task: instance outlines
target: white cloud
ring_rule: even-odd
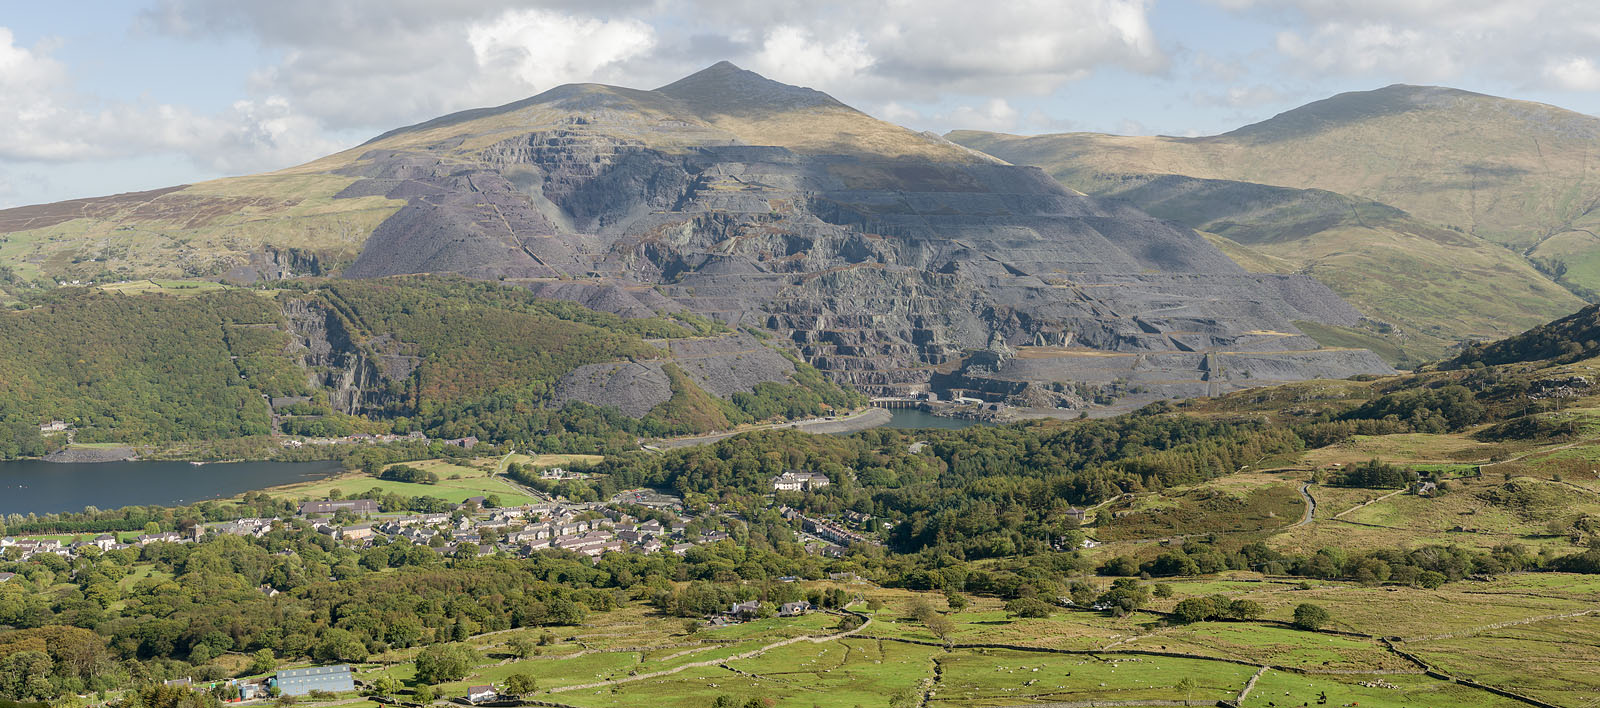
[[[1470,76],[1517,85],[1565,90],[1592,90],[1584,72],[1600,55],[1600,4],[1583,0],[1262,0],[1210,0],[1218,6],[1252,15],[1280,28],[1275,47],[1289,61],[1286,67],[1310,76],[1337,74],[1357,76],[1382,75],[1413,82],[1448,82]]]
[[[1562,89],[1574,91],[1600,91],[1600,70],[1595,61],[1587,57],[1571,57],[1563,59],[1552,59],[1544,68],[1543,75],[1549,84]]]
[[[466,41],[470,45],[478,67],[485,72],[508,72],[524,84],[534,87],[548,87],[576,80],[586,80],[615,65],[648,52],[654,45],[654,30],[638,20],[607,21],[569,16],[547,11],[535,10],[509,10],[490,21],[469,25],[466,30]]]
[[[1383,24],[1351,24],[1336,22],[1318,26],[1308,37],[1288,30],[1280,33],[1275,44],[1280,52],[1298,62],[1303,68],[1321,73],[1366,74],[1403,68],[1414,81],[1440,81],[1459,75],[1461,68],[1457,56],[1446,46],[1429,41],[1422,31]]]
[[[760,51],[753,57],[750,68],[775,80],[813,87],[827,87],[858,76],[874,64],[875,60],[861,36],[855,32],[848,32],[831,41],[819,41],[803,28],[785,25],[770,30],[763,40]]]
[[[106,103],[76,92],[68,69],[39,47],[20,47],[9,29],[0,27],[0,160],[54,162],[112,159],[150,153],[180,153],[207,170],[246,171],[281,167],[312,158],[336,148],[309,119],[296,115],[286,100],[275,96],[262,101],[240,101],[217,115],[202,115],[184,107],[152,102]]]
[[[1146,75],[1166,72],[1170,60],[1148,22],[1154,0],[1018,0],[975,6],[968,0],[456,0],[446,3],[430,0],[148,0],[134,34],[194,43],[241,39],[259,48],[260,64],[237,85],[206,88],[237,99],[225,109],[202,111],[158,97],[112,103],[82,92],[68,67],[43,42],[21,47],[9,31],[0,36],[0,161],[90,161],[180,154],[208,171],[231,173],[283,167],[335,150],[348,135],[369,135],[450,112],[518,100],[567,82],[596,81],[650,89],[725,58],[788,83],[810,85],[856,105],[891,107],[885,117],[897,121],[1002,128],[1049,124],[1054,119],[1013,108],[1016,95],[1041,96],[1108,66]]]
[[[947,125],[959,126],[966,129],[1006,132],[1017,130],[1019,123],[1020,114],[1004,99],[993,98],[978,106],[961,106],[947,114],[939,116],[939,121]]]
[[[330,128],[382,130],[453,111],[516,100],[568,81],[599,81],[649,89],[726,58],[782,81],[813,86],[850,102],[933,101],[950,94],[988,99],[1017,93],[1044,94],[1106,65],[1160,73],[1168,64],[1148,22],[1150,0],[1017,0],[976,8],[966,0],[581,0],[537,2],[534,10],[512,0],[466,0],[444,4],[422,0],[348,0],[333,11],[321,0],[164,0],[159,10],[147,14],[147,24],[161,32],[197,38],[224,33],[243,34],[282,58],[256,74],[254,91],[280,95]]]

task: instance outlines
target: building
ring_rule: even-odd
[[[71,426],[64,421],[55,420],[40,425],[40,433],[49,433],[62,432],[68,430]]]
[[[471,703],[479,703],[492,700],[496,698],[498,694],[492,685],[483,685],[479,686],[472,686],[467,689],[466,700]]]
[[[471,449],[480,441],[474,436],[469,436],[464,438],[445,440],[443,444],[459,447],[465,449]]]
[[[812,610],[813,606],[808,602],[804,601],[785,603],[780,606],[779,615],[783,617],[789,617],[802,615]]]
[[[1065,513],[1066,517],[1080,524],[1086,520],[1086,510],[1076,507],[1070,507]]]
[[[754,617],[759,615],[761,609],[759,601],[752,600],[745,602],[733,604],[730,609],[729,614],[740,617]]]
[[[341,529],[340,537],[344,540],[351,541],[360,541],[372,539],[374,535],[374,530],[371,524],[358,524],[356,525],[346,526]]]
[[[828,486],[831,482],[824,474],[791,470],[772,478],[771,483],[774,491],[798,492],[811,490]]]
[[[9,581],[16,577],[16,573],[6,572],[0,572],[0,583],[4,583]]]
[[[314,690],[326,691],[334,693],[355,691],[351,667],[342,665],[283,670],[276,674],[275,683],[282,695],[293,696],[305,695]]]
[[[358,515],[368,515],[378,513],[379,509],[376,501],[367,499],[347,499],[343,500],[309,501],[302,503],[299,511],[300,515],[305,516],[321,514],[333,514],[342,510]]]

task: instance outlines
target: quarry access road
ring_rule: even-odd
[[[652,447],[660,449],[676,448],[717,442],[739,434],[758,430],[795,429],[810,433],[831,434],[855,432],[881,426],[893,419],[890,410],[879,408],[869,408],[842,417],[818,418],[754,426],[745,429],[708,435],[674,438],[651,443]]]

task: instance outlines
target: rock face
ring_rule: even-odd
[[[671,357],[661,360],[596,364],[580,367],[557,381],[552,400],[559,407],[571,401],[580,401],[597,405],[613,405],[631,417],[640,418],[672,396],[669,378],[663,367],[669,363],[677,366],[707,393],[726,399],[736,393],[749,392],[759,383],[789,384],[796,367],[782,355],[745,333],[720,337],[652,342],[669,350]]]
[[[329,389],[329,403],[334,410],[352,415],[379,414],[398,399],[390,390],[389,383],[405,380],[416,367],[416,358],[393,353],[394,341],[386,335],[364,342],[367,352],[359,345],[338,313],[312,299],[292,299],[285,302],[284,314],[295,339],[293,346],[306,369],[311,372],[312,386]]]
[[[628,315],[685,309],[737,326],[764,328],[790,340],[806,360],[838,380],[887,396],[982,379],[972,367],[952,380],[972,352],[995,353],[987,377],[1015,375],[1020,381],[1071,381],[1090,374],[1079,362],[1105,354],[1143,357],[1128,366],[1187,394],[1191,378],[1204,389],[1391,370],[1365,350],[1329,354],[1299,332],[1290,321],[1353,323],[1360,314],[1309,277],[1248,274],[1196,233],[1121,205],[1068,192],[1046,175],[871,119],[816,91],[778,84],[725,63],[653,92],[588,85],[562,87],[513,105],[450,116],[379,137],[339,174],[360,178],[339,196],[403,198],[408,203],[376,229],[345,277],[445,271],[525,283],[538,293]],[[636,409],[664,396],[666,376],[650,364],[593,366],[563,382],[560,396],[583,399],[600,388],[630,387]],[[719,396],[748,385],[735,365],[740,356],[782,357],[754,343],[732,339],[709,343],[685,370]]]

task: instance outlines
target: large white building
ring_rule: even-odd
[[[824,474],[791,470],[772,478],[772,487],[774,491],[782,491],[797,492],[810,490],[828,486],[831,482]]]

